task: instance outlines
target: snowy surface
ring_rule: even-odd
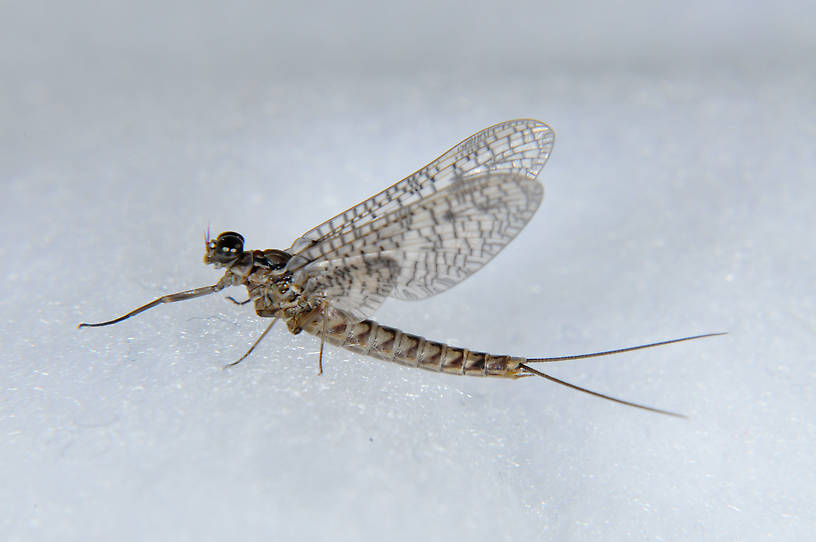
[[[485,4],[417,3],[394,9],[368,4],[287,8],[246,1],[222,10],[216,2],[123,5],[74,2],[50,6],[7,6],[0,24],[0,149],[2,290],[0,294],[0,531],[4,540],[644,540],[803,539],[814,533],[816,284],[816,106],[812,7],[693,2],[669,9],[633,1],[626,12],[591,5]],[[546,200],[526,230],[484,270],[449,292],[419,303],[389,301],[376,316],[380,322],[475,349],[529,356],[579,353],[704,332],[729,331],[725,337],[550,367],[553,374],[599,391],[685,413],[690,420],[678,420],[612,404],[533,378],[512,382],[441,375],[394,366],[331,348],[317,377],[317,339],[276,329],[245,363],[225,372],[222,365],[239,357],[265,326],[250,308],[233,306],[221,295],[160,307],[114,327],[76,330],[77,322],[108,319],[165,293],[214,283],[221,274],[202,265],[204,231],[240,230],[251,248],[285,248],[301,232],[410,173],[464,137],[496,122],[518,117],[540,118],[558,134],[553,156],[541,175]]]

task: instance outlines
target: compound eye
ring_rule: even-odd
[[[239,234],[235,232],[224,232],[219,235],[216,240],[216,252],[218,256],[228,259],[239,256],[243,250],[244,238]]]

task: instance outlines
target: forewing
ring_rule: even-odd
[[[366,226],[386,215],[425,199],[470,176],[493,172],[513,173],[534,180],[549,157],[554,140],[554,131],[543,122],[531,119],[518,119],[497,124],[467,138],[421,169],[379,193],[310,230],[297,239],[287,251],[292,254],[297,254],[322,243],[329,243],[325,253],[331,253],[333,244],[329,241],[334,237],[344,237],[347,232],[364,231]]]
[[[288,269],[293,272],[295,283],[324,282],[330,273],[350,279],[332,281],[332,288],[325,289],[325,297],[332,306],[352,312],[359,317],[370,316],[385,296],[403,299],[419,299],[444,291],[478,270],[506,246],[528,222],[540,204],[543,194],[543,185],[528,177],[517,173],[494,172],[480,175],[475,174],[452,183],[448,187],[405,207],[399,208],[355,230],[331,237],[323,243],[312,246],[290,260]],[[375,292],[368,284],[384,285],[383,268],[393,275],[388,287],[381,287]]]
[[[419,299],[435,295],[455,285],[480,269],[501,251],[526,225],[539,207],[543,196],[543,187],[539,182],[517,174],[493,173],[480,176],[474,176],[449,187],[435,196],[414,204],[411,214],[397,224],[408,226],[401,232],[393,231],[391,238],[380,241],[380,248],[389,244],[394,248],[382,251],[400,264],[400,273],[390,296],[401,299]],[[373,242],[379,235],[373,232],[368,236]]]

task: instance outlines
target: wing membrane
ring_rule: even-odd
[[[519,119],[496,124],[467,138],[418,171],[368,199],[339,214],[305,233],[293,243],[288,252],[296,254],[309,247],[345,233],[358,230],[382,216],[427,197],[470,175],[495,171],[515,173],[534,179],[548,159],[554,142],[554,131],[543,122],[531,119]]]
[[[330,238],[334,243],[322,243],[305,250],[290,262],[295,269],[294,282],[302,284],[321,284],[326,298],[331,305],[361,317],[370,316],[386,296],[402,299],[420,299],[442,292],[476,272],[506,246],[528,222],[540,204],[544,188],[536,181],[515,173],[491,173],[471,176],[409,206],[392,212],[367,225],[364,233],[350,232]]]
[[[515,120],[495,125],[466,139],[417,172],[304,234],[288,250],[293,256],[287,265],[295,283],[302,286],[304,295],[321,297],[334,307],[360,318],[369,317],[387,296],[403,299],[420,299],[444,291],[477,271],[506,246],[528,222],[540,204],[544,187],[534,179],[548,159],[555,136],[546,124],[533,120]]]
[[[303,284],[301,293],[311,299],[326,299],[333,308],[340,309],[356,317],[363,319],[371,315],[393,291],[400,270],[397,262],[390,258],[371,254],[328,260],[319,260],[310,265]]]

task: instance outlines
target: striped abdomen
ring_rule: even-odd
[[[516,378],[523,375],[518,365],[525,362],[525,358],[505,356],[495,356],[481,352],[477,352],[436,342],[389,327],[382,326],[371,320],[357,321],[339,311],[333,311],[326,321],[318,320],[304,325],[303,330],[321,338],[325,324],[325,340],[329,343],[365,355],[392,362],[437,372],[477,376],[494,376]]]

